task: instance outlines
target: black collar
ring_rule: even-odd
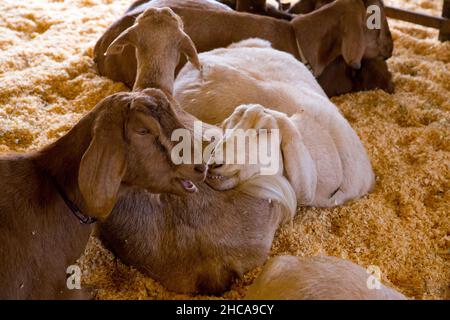
[[[89,216],[87,216],[81,212],[81,211],[75,203],[70,200],[65,192],[62,187],[58,184],[53,176],[49,173],[48,174],[48,175],[58,193],[65,203],[66,205],[70,210],[73,215],[79,220],[81,224],[91,224],[96,222],[96,219]]]

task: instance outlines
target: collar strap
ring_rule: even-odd
[[[60,196],[62,198],[66,205],[70,210],[73,215],[79,220],[81,224],[85,224],[87,225],[92,224],[96,222],[96,219],[89,216],[87,216],[81,212],[81,211],[75,203],[71,201],[63,189],[56,181],[53,176],[49,173],[48,175],[51,179],[52,183]]]
[[[295,37],[297,48],[301,61],[306,67],[314,76],[315,77],[313,70],[310,64],[306,58],[301,47],[299,42],[298,39],[297,35],[295,35]]]

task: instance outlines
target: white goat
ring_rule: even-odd
[[[249,289],[244,299],[253,300],[405,300],[406,296],[384,285],[371,273],[353,262],[329,256],[321,256],[300,258],[292,256],[280,256],[269,259],[262,272]]]
[[[267,117],[277,118],[268,129],[279,129],[283,138],[291,142],[281,146],[283,151],[285,174],[292,184],[297,194],[299,204],[321,207],[331,207],[362,196],[370,191],[374,184],[374,173],[362,143],[353,129],[326,95],[314,77],[303,64],[287,53],[273,49],[267,41],[259,39],[249,39],[232,45],[226,48],[203,53],[198,56],[204,69],[200,72],[189,63],[181,70],[175,82],[174,91],[175,97],[186,110],[201,120],[210,123],[220,123],[230,116],[224,124],[228,128],[248,129],[256,125],[258,129],[263,127]],[[231,175],[236,176],[236,166],[220,166],[210,169],[209,184],[214,188],[223,190],[219,182],[223,181],[227,188],[232,188],[242,181],[231,184],[227,180]],[[257,104],[287,114],[290,118],[279,113],[275,114],[263,108],[243,104]],[[298,151],[288,152],[291,147],[296,147]],[[242,166],[239,170],[248,170],[247,166]]]

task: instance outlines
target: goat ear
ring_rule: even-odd
[[[201,69],[201,65],[199,60],[197,51],[195,46],[193,42],[189,36],[183,31],[181,31],[182,33],[182,37],[180,43],[180,50],[194,66],[196,68],[199,70]]]
[[[296,194],[297,198],[297,202],[301,205],[309,205],[315,198],[317,183],[317,173],[315,164],[308,150],[303,142],[303,138],[293,122],[288,117],[283,117],[278,120],[280,131],[282,138],[281,145],[281,149],[283,157],[284,171]]]
[[[111,212],[116,202],[117,195],[121,182],[126,170],[125,143],[122,136],[122,130],[101,130],[99,127],[96,131],[90,145],[82,158],[80,165],[78,179],[79,187],[87,208],[89,215],[101,219],[105,219]]]
[[[109,46],[106,51],[104,55],[106,56],[109,55],[113,55],[122,53],[124,49],[127,45],[131,45],[133,44],[132,37],[135,27],[136,26],[132,26],[121,33]]]
[[[364,55],[365,47],[365,40],[364,31],[361,20],[355,15],[351,15],[347,18],[341,17],[341,29],[342,37],[341,52],[346,64],[355,69],[360,69],[361,65],[361,61]]]
[[[365,10],[364,6],[360,1],[346,0],[337,0],[332,3],[308,14],[298,16],[292,22],[301,53],[311,66],[315,76],[318,77],[328,65],[334,61],[338,56],[342,55],[347,64],[355,68],[359,68],[365,49],[364,25]]]

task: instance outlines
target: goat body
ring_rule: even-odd
[[[360,197],[370,191],[374,184],[374,174],[369,160],[360,139],[345,119],[331,102],[306,67],[287,53],[272,49],[267,41],[251,38],[224,49],[218,49],[200,54],[199,58],[203,67],[201,74],[188,63],[180,72],[175,83],[175,97],[186,110],[203,121],[210,123],[219,123],[223,121],[235,111],[239,118],[233,122],[239,123],[241,119],[251,119],[256,123],[257,116],[247,116],[235,107],[242,105],[256,104],[288,114],[303,137],[306,148],[310,151],[317,170],[318,180],[316,196],[313,200],[305,203],[299,200],[301,204],[330,207],[341,204],[348,200]],[[300,171],[299,164],[296,171]]]
[[[77,179],[78,168],[82,155],[89,145],[90,136],[85,134],[92,121],[92,116],[87,116],[69,134],[42,152],[28,155],[9,155],[0,157],[0,254],[1,258],[0,269],[0,299],[44,299],[76,297],[81,292],[77,290],[70,292],[66,286],[66,270],[69,265],[74,264],[83,252],[91,231],[91,227],[80,222],[71,212],[55,188],[52,178],[66,187],[66,191],[77,203],[81,203],[81,196],[78,190]]]
[[[305,257],[283,256],[277,256],[268,261],[260,275],[250,287],[244,299],[253,300],[406,300],[405,296],[398,292],[380,283],[379,275],[371,274],[377,270],[365,269],[350,261],[328,256]]]
[[[106,218],[112,210],[119,194],[133,188],[162,193],[172,193],[180,195],[195,192],[195,187],[189,178],[204,180],[205,172],[191,165],[174,165],[170,160],[171,146],[166,135],[178,128],[182,128],[164,94],[158,90],[148,89],[138,93],[121,93],[105,98],[73,128],[64,136],[49,146],[37,152],[23,155],[9,155],[0,157],[0,299],[49,299],[75,297],[82,297],[82,291],[68,291],[66,284],[66,270],[83,252],[91,231],[91,227],[81,225],[75,214],[78,210],[92,217],[101,220]],[[157,168],[152,161],[159,163]]]

